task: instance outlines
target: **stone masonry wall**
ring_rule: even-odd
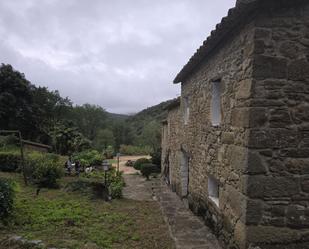
[[[245,191],[248,198],[246,221],[248,243],[252,243],[266,249],[271,248],[309,248],[309,2],[297,7],[282,8],[275,4],[266,4],[255,22],[254,50],[252,54],[254,58],[253,67],[253,80],[251,86],[251,95],[243,99],[245,105],[251,107],[239,109],[243,113],[256,113],[250,116],[250,130],[248,144],[249,149],[248,160],[248,170],[244,177],[246,184]],[[243,127],[244,123],[240,122],[238,126]]]
[[[182,84],[182,91],[181,112],[184,113],[184,103],[183,98],[188,98],[190,109],[189,121],[186,126],[181,118],[181,133],[180,142],[182,149],[187,152],[190,158],[189,167],[189,192],[188,199],[190,208],[196,213],[204,218],[206,222],[225,243],[231,248],[243,248],[246,239],[244,233],[246,213],[246,198],[243,192],[244,184],[242,176],[245,168],[248,150],[246,149],[248,129],[246,125],[240,126],[238,121],[249,123],[249,116],[237,111],[238,107],[247,105],[243,98],[251,93],[247,86],[251,84],[252,66],[252,57],[249,56],[254,48],[253,40],[254,32],[253,24],[251,23],[243,27],[239,27],[239,30],[235,30],[230,34],[228,42],[219,45],[214,54],[206,59]],[[212,81],[220,79],[222,86],[221,102],[222,110],[222,121],[220,127],[213,127],[211,121]],[[212,176],[219,181],[220,186],[219,193],[219,207],[208,197],[208,176]]]
[[[170,171],[171,181],[171,185],[172,189],[178,193],[180,193],[181,189],[180,184],[181,186],[180,167],[180,159],[179,155],[181,146],[179,140],[181,135],[180,124],[180,112],[179,105],[169,110],[168,118],[167,119],[167,124],[163,126],[167,135],[166,139],[162,139],[162,165],[164,165],[167,156],[168,156]]]

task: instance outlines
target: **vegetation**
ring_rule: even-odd
[[[57,180],[61,178],[64,174],[64,165],[59,156],[54,154],[42,153],[37,152],[33,152],[28,154],[26,160],[26,169],[28,178],[30,178],[31,182],[37,185],[38,189],[45,187],[46,188],[53,188],[58,187]]]
[[[20,187],[16,194],[15,202],[15,206],[8,224],[4,226],[0,226],[0,248],[16,248],[5,239],[13,234],[18,235],[30,240],[37,239],[42,240],[46,247],[66,248],[70,249],[93,248],[117,248],[121,249],[138,248],[150,249],[157,248],[163,249],[174,248],[173,243],[168,234],[166,225],[162,217],[158,204],[155,202],[145,202],[122,199],[106,202],[79,191],[72,191],[64,186],[79,180],[75,178],[66,177],[61,179],[61,185],[65,187],[58,189],[47,189],[41,192],[39,196],[34,196],[35,189],[32,185],[24,186],[20,174],[12,173],[0,173],[0,177],[9,178],[18,182]]]
[[[13,182],[4,178],[0,178],[0,220],[4,221],[11,215],[13,208],[13,204],[15,195],[14,184]]]
[[[113,153],[121,151],[126,154],[141,154],[154,152],[160,148],[160,122],[166,117],[167,111],[164,109],[171,101],[164,102],[156,106],[148,108],[133,116],[129,117],[125,115],[113,114],[107,112],[100,106],[88,104],[74,106],[71,100],[67,97],[62,97],[58,91],[51,91],[44,87],[38,87],[34,85],[26,79],[25,75],[13,69],[11,65],[2,64],[0,67],[0,129],[7,130],[21,130],[24,139],[51,145],[54,152],[58,154],[67,155],[89,149],[97,149],[100,153],[103,151],[113,151]]]
[[[148,163],[144,164],[142,164],[141,167],[141,171],[142,175],[146,177],[147,179],[148,180],[149,180],[149,176],[154,173],[160,173],[160,168],[158,167],[159,166],[154,164]]]
[[[135,161],[133,167],[137,170],[141,170],[142,163],[143,164],[151,163],[151,161],[149,159],[145,158],[141,158]]]
[[[102,165],[103,160],[105,159],[102,154],[95,150],[86,150],[81,152],[73,154],[73,160],[76,161],[78,160],[80,163],[82,167],[86,167],[98,165]]]
[[[128,155],[147,155],[151,153],[152,151],[150,147],[148,146],[141,146],[125,145],[121,145],[119,150],[121,154]]]
[[[21,157],[20,151],[12,150],[14,151],[0,151],[0,171],[9,172],[13,172],[17,170],[20,167]]]

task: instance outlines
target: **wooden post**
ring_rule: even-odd
[[[23,145],[22,136],[20,131],[18,131],[19,139],[20,143],[21,157],[21,163],[23,175],[25,185],[28,185],[27,176],[26,177],[25,166],[24,158]]]
[[[120,153],[117,153],[117,172],[119,172],[119,165],[120,161],[119,163],[120,159]]]

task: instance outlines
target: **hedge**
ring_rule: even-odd
[[[142,164],[141,167],[141,171],[142,175],[146,177],[148,180],[149,178],[149,176],[153,173],[160,173],[160,167],[157,165],[149,163],[145,164]]]
[[[9,180],[4,178],[0,178],[0,220],[4,221],[5,219],[9,217],[12,211],[14,202],[15,192],[14,188],[14,184],[13,182]]]
[[[21,158],[20,153],[13,151],[15,152],[0,152],[0,171],[8,172],[12,172],[16,171],[19,167],[21,163]]]
[[[144,164],[151,163],[151,161],[149,159],[145,158],[139,158],[141,159],[136,160],[133,166],[135,170],[136,169],[137,170],[141,170],[141,165]]]

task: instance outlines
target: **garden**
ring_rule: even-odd
[[[86,168],[102,165],[105,156],[94,150],[87,150],[70,155],[73,161],[79,161],[82,169],[79,175],[73,171],[69,175],[64,166],[69,157],[29,150],[24,151],[24,162],[22,163],[19,148],[15,146],[5,146],[0,149],[0,248],[105,248],[173,248],[173,243],[170,238],[158,204],[151,201],[137,201],[122,198],[122,190],[125,185],[122,173],[111,166],[107,172],[103,170],[93,170],[86,172]],[[158,169],[149,161],[142,161],[138,167],[135,162],[134,166],[142,170],[143,175],[147,178]]]

